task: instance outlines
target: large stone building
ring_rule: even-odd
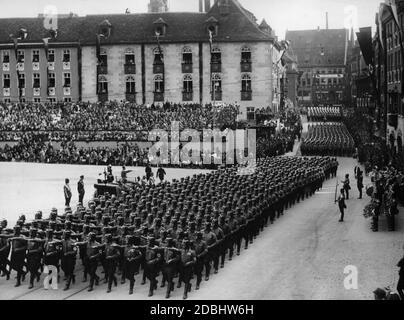
[[[44,28],[44,18],[18,19],[0,19],[0,52],[2,59],[0,100],[5,101],[52,101],[75,100],[90,101],[125,100],[143,104],[160,103],[165,101],[186,103],[238,103],[245,117],[247,111],[259,107],[279,107],[279,90],[276,70],[282,48],[277,41],[273,31],[266,23],[258,24],[253,14],[241,6],[237,0],[217,0],[212,4],[207,0],[199,3],[202,12],[186,13],[165,12],[137,14],[93,15],[82,17],[70,16],[57,19],[57,36],[49,40],[50,55],[46,56],[42,39],[50,32]],[[17,58],[23,68],[19,71],[20,77],[25,77],[25,82],[18,83],[15,69],[14,44],[10,34],[17,34],[21,28],[26,30],[27,37],[19,37]],[[18,85],[26,90],[18,95]],[[162,1],[150,1],[153,5]]]
[[[290,41],[297,58],[301,75],[298,95],[300,104],[308,106],[312,105],[317,106],[330,105],[345,105],[349,103],[349,97],[347,94],[347,79],[346,66],[351,43],[349,36],[349,30],[343,29],[322,29],[318,28],[317,30],[292,31],[287,31],[286,36],[286,40]]]

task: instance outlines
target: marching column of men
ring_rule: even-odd
[[[217,274],[225,265],[227,259],[232,260],[235,254],[240,255],[242,248],[247,249],[265,228],[283,215],[286,209],[312,195],[321,188],[324,180],[336,174],[338,163],[335,158],[308,158],[276,157],[257,160],[257,165],[250,174],[241,174],[238,167],[225,168],[211,173],[198,175],[156,185],[126,185],[119,195],[106,194],[97,196],[85,208],[80,204],[74,213],[69,206],[60,217],[53,208],[48,219],[44,219],[41,212],[36,213],[34,221],[28,223],[22,215],[14,229],[8,229],[6,220],[1,223],[0,236],[0,268],[2,275],[9,279],[11,270],[18,272],[16,286],[20,286],[29,271],[30,277],[29,289],[34,287],[34,282],[39,279],[44,266],[51,266],[64,273],[65,290],[69,290],[75,283],[76,256],[81,259],[84,282],[90,281],[88,291],[93,291],[101,279],[97,273],[102,269],[108,293],[112,291],[112,285],[118,286],[118,274],[122,285],[129,281],[129,294],[133,294],[135,287],[135,277],[139,274],[143,284],[149,283],[149,297],[158,289],[158,276],[162,274],[161,287],[165,287],[167,299],[175,289],[175,280],[179,289],[183,286],[183,299],[187,298],[192,289],[192,279],[196,280],[195,290],[199,290],[203,280],[208,281],[212,273]]]

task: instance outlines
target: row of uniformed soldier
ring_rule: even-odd
[[[328,124],[319,124],[309,125],[309,131],[307,136],[302,143],[301,150],[303,156],[347,156],[349,157],[353,155],[355,151],[355,144],[353,139],[345,125],[341,123],[332,123]]]
[[[4,226],[0,232],[0,252],[11,252],[11,261],[6,253],[0,256],[0,268],[7,277],[11,268],[17,271],[17,285],[21,284],[26,273],[30,272],[30,287],[34,286],[34,280],[38,278],[43,265],[51,265],[63,270],[66,282],[65,290],[69,289],[75,278],[76,256],[80,257],[83,265],[84,281],[90,280],[89,292],[101,281],[97,271],[101,265],[105,275],[104,280],[108,285],[107,292],[111,292],[113,284],[118,285],[117,274],[121,275],[121,284],[129,280],[129,294],[133,293],[136,275],[143,271],[142,284],[149,280],[149,296],[153,295],[158,286],[157,277],[162,274],[161,287],[166,287],[166,297],[169,298],[177,280],[177,287],[184,285],[184,299],[191,290],[191,278],[196,277],[196,289],[200,288],[204,275],[207,282],[212,272],[216,273],[224,266],[227,256],[231,261],[235,254],[239,255],[243,246],[246,250],[266,227],[284,214],[284,210],[315,193],[338,165],[334,158],[308,158],[276,157],[257,160],[257,165],[250,174],[241,174],[238,167],[222,169],[211,173],[198,175],[159,185],[130,185],[118,196],[108,194],[94,198],[86,208],[79,206],[75,212],[68,208],[63,216],[57,216],[57,210],[53,209],[48,219],[44,219],[39,212],[29,224],[21,217],[13,231]]]

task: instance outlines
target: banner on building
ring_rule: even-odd
[[[365,28],[361,28],[360,27],[359,32],[356,33],[358,42],[364,59],[367,66],[372,65],[373,65],[373,60],[374,55],[372,41],[372,31],[371,27],[367,27]]]

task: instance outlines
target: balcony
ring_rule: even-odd
[[[3,96],[5,97],[9,97],[10,95],[10,88],[3,88]]]
[[[98,65],[97,68],[98,75],[104,75],[108,74],[108,66],[106,65]]]
[[[20,71],[24,71],[24,62],[19,62],[21,63],[17,63],[17,70]]]
[[[51,96],[55,96],[56,94],[56,92],[55,87],[49,87],[48,90],[48,95]]]
[[[35,71],[39,71],[40,66],[39,62],[33,62],[32,65],[33,70]]]
[[[41,92],[40,88],[33,88],[33,96],[40,96]]]
[[[397,128],[398,124],[398,114],[388,114],[388,125],[392,127]]]
[[[182,100],[185,101],[193,101],[193,92],[182,92]]]
[[[164,72],[164,63],[158,62],[159,63],[154,63],[153,66],[153,73],[156,74],[163,74]]]
[[[217,92],[213,92],[212,91],[211,96],[212,101],[222,101],[222,91],[215,91]]]
[[[136,102],[136,93],[126,93],[125,96],[126,101],[131,102]]]
[[[252,91],[241,91],[241,101],[251,101],[252,99]]]
[[[154,92],[154,102],[164,102],[164,92]]]
[[[241,72],[252,72],[252,63],[247,61],[242,61],[241,64]]]
[[[108,100],[108,93],[98,93],[98,101],[101,102],[107,102]]]
[[[48,62],[48,70],[53,70],[51,71],[55,70],[55,62]]]
[[[64,87],[63,90],[63,94],[66,95],[71,95],[71,88],[69,87]]]
[[[214,73],[218,73],[222,72],[222,64],[217,62],[212,62],[211,65],[211,72]]]
[[[71,67],[70,62],[63,62],[63,70],[70,70]]]
[[[124,73],[127,74],[136,74],[136,65],[134,64],[125,64],[124,67]]]
[[[191,63],[182,63],[182,73],[192,73],[193,71],[193,64]]]
[[[10,63],[3,63],[3,71],[10,71]]]

